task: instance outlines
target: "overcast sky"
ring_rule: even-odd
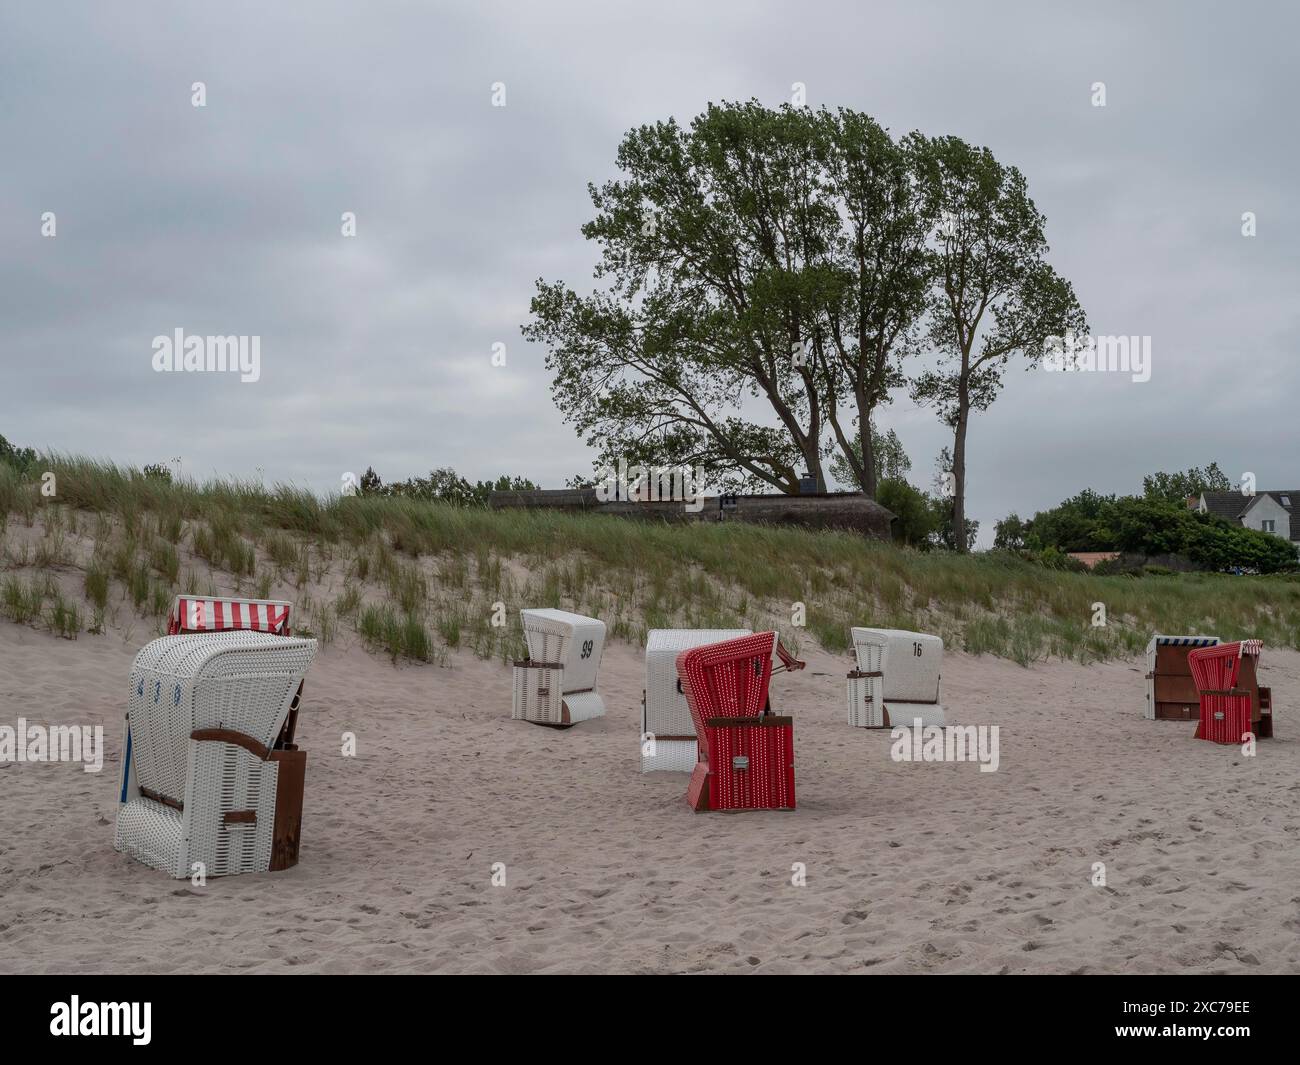
[[[142,464],[179,457],[188,475],[256,475],[328,491],[371,464],[389,481],[449,465],[471,478],[518,472],[552,488],[590,466],[591,454],[551,406],[542,352],[519,337],[538,276],[589,291],[596,251],[578,231],[592,213],[585,186],[612,176],[616,145],[629,127],[674,116],[685,124],[711,101],[751,99],[778,106],[803,81],[809,105],[862,109],[896,133],[957,134],[1021,168],[1048,223],[1051,262],[1073,283],[1095,333],[1152,336],[1152,380],[1012,370],[1001,398],[969,430],[969,513],[982,521],[981,544],[1008,511],[1026,516],[1082,489],[1138,491],[1143,473],[1218,461],[1231,476],[1252,470],[1260,488],[1300,488],[1296,331],[1300,317],[1299,17],[1290,3],[586,3],[22,3],[0,0],[0,432],[15,443]],[[153,372],[151,340],[175,331],[261,336],[261,380]],[[900,393],[880,421],[899,433],[925,488],[949,431]],[[342,212],[356,212],[357,237],[340,235]],[[192,107],[192,83],[206,83],[206,107]],[[506,84],[506,107],[492,107],[492,83]],[[43,213],[56,214],[57,236],[41,236]],[[1257,236],[1241,235],[1245,211],[1256,213]],[[506,344],[506,367],[491,365],[494,343]],[[1106,107],[1093,106],[1093,82],[1105,83]]]

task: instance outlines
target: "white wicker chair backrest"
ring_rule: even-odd
[[[595,690],[597,678],[606,632],[605,623],[598,619],[556,609],[527,609],[521,611],[521,619],[530,658],[535,661],[560,663],[564,668],[564,692]]]
[[[128,708],[138,783],[168,798],[184,801],[190,733],[197,728],[230,728],[247,734],[270,747],[278,734],[298,686],[316,652],[316,641],[248,631],[174,636],[154,640],[139,652],[132,667]]]
[[[943,640],[937,636],[904,630],[880,629],[853,627],[852,636],[859,671],[883,673],[883,698],[909,702],[938,702],[943,651]]]
[[[643,716],[643,732],[653,733],[657,736],[695,736],[695,728],[685,696],[680,688],[676,665],[677,655],[685,650],[751,635],[750,629],[706,629],[684,630],[654,629],[647,633],[645,697]]]

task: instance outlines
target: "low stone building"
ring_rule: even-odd
[[[491,492],[488,503],[495,508],[546,508],[649,520],[676,521],[736,521],[854,531],[874,539],[891,540],[896,515],[862,493],[770,494],[703,497],[701,508],[690,511],[682,501],[600,501],[595,488]]]

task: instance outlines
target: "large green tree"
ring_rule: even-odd
[[[833,114],[822,110],[817,116],[816,152],[823,169],[823,181],[842,220],[831,241],[828,270],[835,283],[825,288],[825,315],[814,332],[813,342],[826,396],[827,418],[839,450],[838,460],[867,495],[876,496],[880,469],[873,452],[878,435],[871,424],[875,408],[889,401],[889,390],[905,384],[901,366],[904,356],[916,348],[918,326],[926,308],[928,277],[927,241],[931,222],[914,176],[910,149],[894,141],[885,129],[866,115],[843,109]],[[855,426],[844,424],[838,400],[844,394],[851,400]],[[886,476],[901,476],[903,472],[890,471]]]
[[[1029,197],[1024,176],[1018,169],[998,162],[987,148],[977,148],[956,137],[929,138],[915,133],[908,139],[929,216],[938,220],[930,251],[933,278],[928,321],[929,347],[940,356],[939,366],[920,375],[913,383],[913,395],[919,402],[933,404],[954,432],[951,475],[953,543],[957,551],[969,551],[965,511],[967,435],[971,412],[987,409],[997,397],[1008,362],[1019,355],[1034,365],[1046,354],[1053,338],[1087,332],[1086,318],[1069,283],[1046,262],[1045,219]]]
[[[1206,491],[1231,491],[1235,487],[1215,462],[1211,462],[1205,469],[1193,467],[1184,472],[1167,473],[1160,471],[1143,478],[1143,493],[1146,498],[1184,504],[1189,497],[1197,496]]]
[[[875,494],[880,473],[873,451],[873,414],[905,380],[904,360],[925,347],[941,356],[939,366],[914,381],[916,399],[935,404],[954,431],[952,540],[966,549],[966,438],[970,412],[990,405],[1012,356],[1040,359],[1051,338],[1087,327],[1070,286],[1046,264],[1043,218],[1027,195],[1022,174],[958,139],[910,135],[897,142],[870,117],[848,110],[770,109],[751,103],[712,105],[685,129],[672,120],[631,130],[617,149],[618,178],[588,189],[596,214],[582,232],[599,247],[598,289],[583,297],[562,282],[539,280],[523,335],[546,346],[554,401],[605,463],[706,466],[723,488],[766,486],[794,493],[805,468],[824,491],[823,461],[830,453],[866,493]]]
[[[672,120],[630,131],[618,149],[619,178],[589,191],[597,214],[582,230],[602,251],[596,274],[608,284],[584,297],[559,282],[540,281],[524,336],[546,344],[556,403],[607,463],[618,457],[648,465],[697,464],[735,472],[731,481],[797,492],[802,468],[825,490],[823,459],[835,449],[868,493],[876,490],[870,415],[903,380],[898,363],[915,340],[925,306],[927,225],[907,152],[865,114],[785,107],[775,110],[753,103],[713,105],[684,130]]]
[[[539,281],[524,336],[545,344],[558,407],[607,463],[619,458],[647,465],[701,464],[721,475],[724,486],[763,484],[796,493],[803,468],[823,487],[824,402],[814,361],[806,356],[826,287],[834,283],[825,262],[838,220],[820,185],[813,151],[814,123],[808,111],[787,107],[774,111],[754,103],[713,105],[684,129],[672,119],[629,131],[617,151],[619,178],[588,189],[597,215],[582,231],[601,248],[597,276],[607,287],[583,298],[559,282]],[[753,410],[753,399],[766,406],[770,417],[760,418]]]

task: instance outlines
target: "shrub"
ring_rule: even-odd
[[[924,547],[939,530],[940,517],[930,499],[923,493],[904,480],[888,478],[879,483],[875,500],[896,515],[897,521],[893,528],[894,539],[909,546]]]

